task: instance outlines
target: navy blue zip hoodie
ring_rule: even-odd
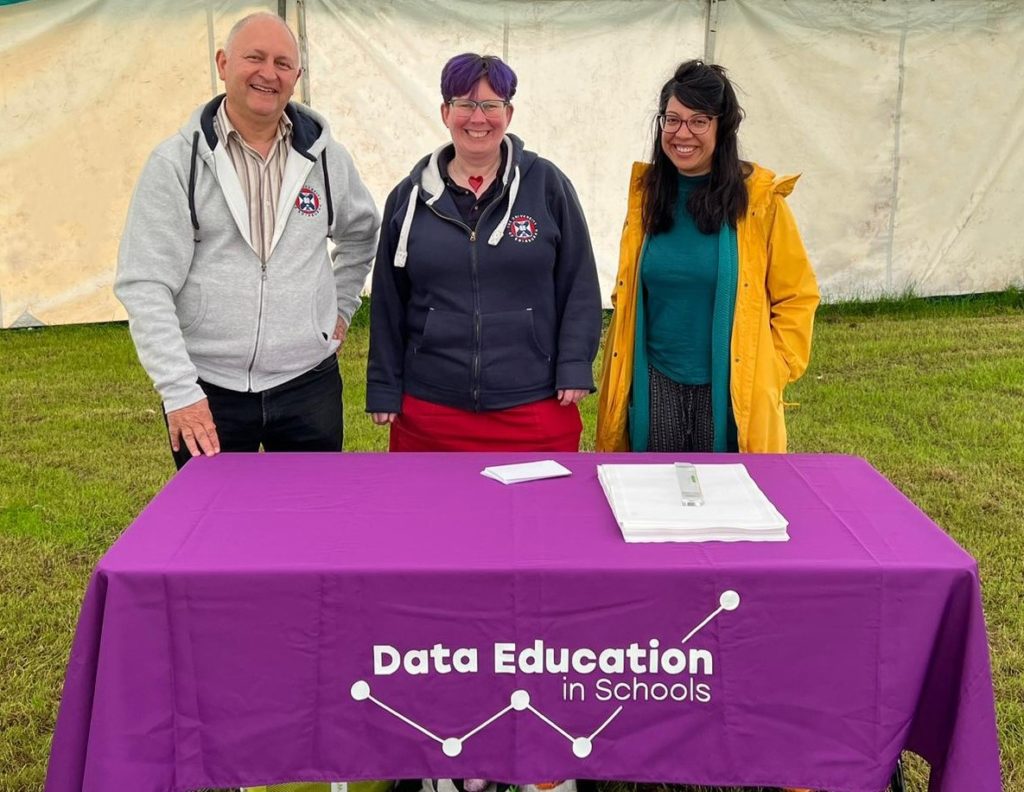
[[[450,143],[421,160],[387,198],[372,281],[371,326],[367,381],[367,412],[400,412],[403,393],[435,403],[473,411],[503,409],[552,397],[558,389],[593,389],[592,364],[599,345],[602,314],[596,266],[585,218],[571,183],[555,165],[524,149],[520,138],[505,135],[505,162],[499,195],[483,210],[475,227],[466,225],[443,181],[438,161]]]

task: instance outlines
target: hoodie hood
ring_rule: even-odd
[[[415,164],[408,178],[410,185],[408,200],[393,262],[395,267],[404,267],[408,257],[408,239],[419,198],[428,206],[432,206],[444,193],[445,187],[439,164],[442,153],[452,147],[453,143],[446,143]],[[514,135],[506,134],[501,143],[505,156],[505,167],[499,175],[503,195],[507,191],[508,195],[505,212],[488,237],[489,246],[496,246],[500,243],[514,207],[523,175],[531,168],[538,156],[534,153],[526,151],[522,140]]]
[[[308,160],[314,161],[325,148],[330,137],[330,131],[326,119],[311,109],[290,101],[283,110],[292,123],[292,148]],[[206,155],[213,151],[219,144],[214,125],[214,119],[221,104],[226,98],[226,94],[220,94],[205,105],[197,108],[178,132],[192,145],[195,133],[200,132],[198,143],[200,156]]]
[[[324,175],[328,222],[329,227],[333,227],[334,213],[328,172],[326,147],[330,139],[330,131],[325,119],[307,107],[289,101],[284,110],[292,124],[291,149],[297,157],[289,155],[284,178],[286,184],[294,183],[297,191],[310,166],[320,157]],[[231,168],[225,151],[216,152],[219,142],[214,125],[214,120],[226,94],[221,94],[193,112],[179,132],[189,150],[188,204],[194,243],[201,242],[200,226],[195,199],[197,185],[202,169],[196,164],[200,159],[216,173],[217,167],[213,161],[223,156],[226,169]],[[244,210],[245,200],[236,178],[232,189],[230,178],[225,176],[220,182],[228,197],[228,203],[241,233],[248,240],[248,220]],[[282,225],[276,229],[272,246],[277,245]],[[283,208],[291,204],[290,199]]]

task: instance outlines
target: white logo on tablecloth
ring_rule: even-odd
[[[558,655],[557,668],[551,669],[549,659],[555,656],[538,639],[532,646],[517,652],[514,644],[495,643],[494,673],[561,673],[565,662],[577,673],[589,674],[596,670],[608,673],[610,668],[622,672],[627,658],[633,673],[657,672],[659,668],[666,674],[681,674],[690,671],[689,685],[641,682],[648,700],[700,701],[704,703],[710,700],[710,688],[704,683],[695,684],[691,673],[701,669],[709,676],[714,670],[710,652],[692,649],[688,652],[672,647],[662,650],[657,639],[652,639],[645,648],[635,643],[626,648],[610,648],[598,653],[586,648]],[[624,710],[621,704],[588,736],[573,736],[532,705],[529,692],[521,689],[512,692],[509,704],[462,736],[441,737],[375,697],[368,682],[360,680],[351,685],[350,694],[355,701],[369,701],[439,744],[446,757],[457,757],[466,741],[509,712],[529,711],[570,742],[573,754],[581,759],[591,755],[594,739]],[[415,650],[401,654],[392,646],[374,646],[374,674],[381,676],[391,675],[400,669],[410,674],[441,673],[475,673],[477,669],[477,652],[475,648],[460,648],[453,652],[436,644],[431,650]],[[633,685],[623,682],[614,685],[604,678],[598,680],[594,687],[596,700],[636,700],[637,680],[635,676]],[[719,606],[685,636],[679,644],[685,644],[723,611],[734,611],[739,607],[740,598],[737,592],[727,589],[719,598]],[[585,697],[585,690],[579,682],[578,696],[563,681],[563,700],[568,701]]]

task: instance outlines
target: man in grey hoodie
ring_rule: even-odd
[[[308,108],[289,101],[301,71],[296,37],[280,17],[257,12],[236,23],[215,59],[227,92],[196,110],[180,132],[157,146],[142,172],[131,203],[119,253],[115,292],[127,311],[138,356],[163,400],[172,451],[179,469],[192,456],[229,451],[341,451],[342,439],[341,384],[336,355],[342,344],[374,253],[380,216],[347,151],[331,137],[326,121]],[[329,255],[327,238],[336,243]]]

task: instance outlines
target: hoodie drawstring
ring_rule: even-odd
[[[438,164],[440,153],[451,144],[445,144],[435,150],[420,175],[421,185],[413,182],[401,228],[392,266],[399,268],[405,267],[408,257],[408,241],[416,208],[420,186],[430,195],[425,202],[430,207],[443,195],[444,185]],[[502,175],[502,183],[508,184],[510,171],[512,176],[505,213],[488,239],[489,246],[498,246],[511,217],[511,213],[517,197],[521,179],[519,164],[513,164],[514,156],[514,145],[509,137],[505,136],[503,143],[507,148],[508,152],[505,169]]]
[[[328,171],[327,154],[326,146],[322,153],[321,158],[325,187],[325,196],[327,208],[327,224],[328,230],[327,237],[331,236],[334,220],[334,214],[330,183]]]
[[[195,201],[195,192],[197,177],[197,163],[198,145],[200,132],[198,130],[193,133],[192,141],[189,178],[188,187],[188,203],[191,222],[194,232],[193,236],[195,244],[200,242],[199,233],[200,228]]]
[[[418,186],[414,183],[410,191],[407,206],[398,241],[394,261],[394,267],[401,268],[405,266],[408,256],[408,239],[415,211],[417,199]]]
[[[512,209],[517,196],[520,182],[520,168],[516,165],[512,181],[509,192],[507,207],[503,217],[494,230],[489,238],[488,243],[491,247],[498,245],[510,220]]]

